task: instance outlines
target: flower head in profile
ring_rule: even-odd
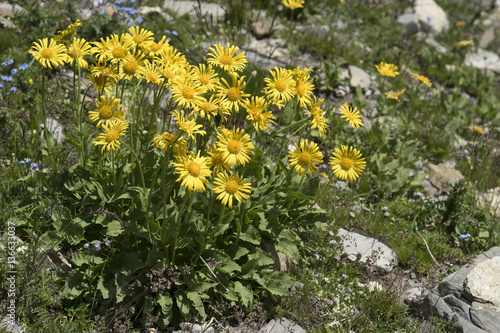
[[[221,171],[223,172],[218,173],[214,181],[214,185],[213,189],[214,193],[218,194],[217,199],[221,201],[223,205],[232,208],[233,203],[233,199],[235,199],[239,202],[243,202],[248,199],[250,195],[251,185],[250,183],[246,183],[244,179],[237,174],[231,176],[225,171]]]
[[[293,98],[296,93],[296,83],[294,79],[291,71],[287,69],[275,67],[275,69],[269,71],[273,78],[263,78],[267,85],[264,90],[266,97],[274,102],[275,100],[279,104],[283,104],[287,102]]]
[[[359,128],[359,126],[364,126],[362,122],[360,113],[359,112],[355,106],[354,109],[349,105],[346,103],[340,107],[340,111],[341,111],[343,115],[342,114],[341,118],[346,118],[346,121],[350,121],[349,122],[353,128],[355,128],[353,127]]]
[[[380,64],[376,65],[375,66],[379,73],[384,76],[393,77],[394,77],[400,74],[397,71],[398,67],[396,65],[382,62]]]
[[[184,111],[182,111],[176,110],[171,113],[176,119],[177,124],[180,130],[181,130],[187,134],[190,138],[196,141],[194,134],[199,134],[203,137],[206,133],[206,131],[202,130],[203,125],[199,124],[197,124],[195,120],[191,119],[187,119],[184,115]]]
[[[325,136],[328,129],[328,122],[324,115],[323,109],[321,109],[321,105],[325,100],[321,98],[318,99],[313,96],[311,107],[310,116],[312,117],[311,122],[311,129],[317,129],[321,137]]]
[[[32,48],[28,51],[43,67],[48,68],[56,68],[60,65],[64,65],[68,59],[65,46],[61,44],[57,44],[57,42],[53,39],[44,38],[37,41],[38,42],[33,42]]]
[[[471,46],[475,44],[474,43],[473,40],[465,40],[458,42],[458,46],[463,47]]]
[[[214,45],[209,48],[207,63],[217,66],[221,68],[228,73],[239,72],[244,69],[247,62],[245,52],[240,52],[238,55],[239,47],[235,46],[231,46],[228,42],[226,48],[223,48],[219,41],[219,43]]]
[[[318,145],[314,142],[306,140],[302,140],[299,144],[295,143],[295,149],[289,152],[288,155],[290,167],[292,167],[296,173],[303,175],[307,173],[311,176],[312,172],[316,171],[319,168],[313,163],[321,163],[323,155],[319,150]]]
[[[211,177],[211,171],[208,166],[208,157],[200,157],[200,152],[196,155],[190,153],[187,155],[176,155],[177,162],[172,164],[175,166],[176,173],[180,175],[176,181],[181,181],[181,186],[186,187],[190,191],[201,192],[205,190],[205,186],[208,182],[207,177]]]
[[[96,102],[98,109],[93,111],[89,111],[90,122],[97,122],[96,128],[103,125],[112,120],[124,120],[125,116],[122,104],[120,99],[114,97],[109,94],[100,95],[100,99],[96,99]]]
[[[334,173],[335,177],[345,180],[353,181],[357,179],[361,174],[366,165],[364,158],[361,158],[361,153],[356,149],[352,147],[341,145],[341,150],[337,148],[332,153],[333,156],[331,157],[329,162],[330,168]]]
[[[474,132],[481,135],[485,133],[484,129],[482,127],[478,126],[470,126],[469,129],[470,129]]]
[[[312,80],[307,72],[312,70],[306,67],[303,71],[298,68],[294,70],[295,78],[296,95],[297,99],[296,103],[300,103],[300,107],[305,107],[311,104],[312,100],[313,92],[315,88],[314,83],[313,85]]]
[[[96,64],[98,65],[90,65],[89,69],[90,73],[87,74],[87,78],[90,80],[89,87],[94,86],[94,94],[110,94],[113,89],[113,87],[119,79],[119,75],[114,71],[112,67],[108,67],[103,65]]]
[[[69,46],[71,42],[72,37],[77,35],[76,31],[78,27],[82,26],[82,24],[80,20],[79,19],[74,23],[70,25],[63,31],[58,31],[58,34],[53,37],[55,41],[63,43]]]
[[[94,140],[93,145],[103,145],[101,152],[103,154],[105,149],[108,153],[111,149],[114,150],[119,149],[120,145],[119,138],[125,135],[128,128],[128,122],[121,120],[112,120],[101,126],[105,130]]]
[[[399,101],[402,95],[406,90],[407,89],[403,89],[399,91],[392,91],[386,92],[384,93],[388,99],[393,99]]]
[[[187,142],[185,138],[180,135],[175,135],[169,132],[165,132],[161,135],[157,134],[153,137],[153,142],[157,148],[167,151],[171,146],[175,154],[185,154],[187,151]]]
[[[250,100],[246,103],[245,108],[248,114],[246,118],[247,120],[251,120],[257,133],[261,130],[270,129],[270,124],[274,123],[275,118],[271,111],[266,111],[270,103],[266,101],[263,97],[257,96],[252,96]]]
[[[217,135],[219,141],[217,144],[218,149],[222,154],[223,157],[226,162],[232,165],[238,164],[239,165],[244,165],[251,160],[249,156],[254,154],[253,149],[255,148],[251,141],[250,136],[244,133],[243,129],[235,129],[234,127],[232,131],[226,130],[219,131]]]
[[[209,166],[213,171],[216,175],[224,170],[231,170],[231,165],[225,161],[223,157],[223,153],[222,152],[218,150],[217,146],[215,143],[208,147],[208,153],[212,156],[209,160]]]
[[[88,64],[86,60],[82,57],[91,54],[91,46],[85,39],[75,38],[71,44],[67,45],[67,49],[68,59],[71,65],[75,64],[75,68],[77,63],[79,67],[83,69],[87,68]]]
[[[138,70],[140,74],[142,74],[143,78],[145,78],[148,83],[151,83],[156,84],[160,86],[164,83],[164,79],[161,74],[160,70],[157,65],[146,60],[143,65]]]
[[[144,52],[148,54],[150,57],[159,56],[159,55],[167,50],[166,48],[170,45],[168,41],[166,36],[162,36],[162,38],[157,42],[153,40],[149,40],[145,42],[141,45],[144,50]]]
[[[194,109],[194,111],[200,114],[201,118],[205,118],[206,116],[210,121],[212,117],[212,116],[216,116],[218,108],[217,103],[217,99],[216,101],[215,95],[211,95],[208,100],[206,98],[202,98],[198,100]]]
[[[432,84],[428,78],[422,75],[416,74],[418,73],[413,73],[412,78],[414,78],[419,81],[423,83],[429,87],[433,86],[432,85]]]
[[[282,0],[282,4],[286,7],[293,10],[293,9],[302,8],[305,2],[305,0]]]

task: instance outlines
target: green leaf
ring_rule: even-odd
[[[257,229],[251,224],[245,224],[244,226],[243,224],[243,229],[241,234],[240,236],[240,240],[248,242],[255,245],[259,245],[260,243],[261,238],[259,233]]]
[[[288,289],[293,286],[294,282],[289,275],[284,272],[274,272],[271,276],[265,288],[267,290],[273,295],[286,296],[288,295]]]
[[[129,275],[134,273],[141,268],[145,266],[143,262],[140,259],[139,261],[140,253],[136,252],[131,252],[133,253],[124,253],[121,255],[120,262],[120,266],[119,271],[122,273],[127,274]]]
[[[166,294],[159,294],[156,299],[157,304],[160,305],[164,319],[170,322],[172,318],[173,300],[170,295]]]
[[[101,275],[99,278],[97,286],[97,288],[101,293],[104,299],[108,299],[110,294],[108,288],[107,289],[104,285],[104,277]]]
[[[114,220],[107,224],[107,229],[105,235],[111,237],[115,237],[119,235],[124,231],[119,221]]]
[[[400,165],[399,160],[395,159],[385,165],[384,169],[388,170],[386,171],[391,171],[399,167]]]
[[[201,317],[200,320],[205,320],[206,316],[205,310],[203,304],[203,302],[199,294],[195,292],[188,292],[187,294],[187,298],[191,301],[195,311],[195,313]]]
[[[234,291],[239,295],[239,299],[242,304],[248,309],[250,309],[253,303],[253,291],[251,287],[247,285],[248,286],[244,286],[240,281],[236,281],[234,284]]]

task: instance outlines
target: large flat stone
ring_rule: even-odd
[[[465,297],[472,301],[476,301],[484,303],[490,303],[495,306],[500,308],[500,257],[497,256],[491,259],[488,259],[478,264],[471,270],[467,276],[465,288]]]
[[[470,312],[471,318],[473,323],[477,326],[489,332],[500,332],[500,313],[497,307],[477,302],[473,302]]]
[[[258,333],[306,333],[306,330],[301,327],[298,325],[291,322],[287,319],[281,319],[275,320],[273,319],[258,331]]]

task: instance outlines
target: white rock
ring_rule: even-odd
[[[480,69],[490,70],[497,73],[500,73],[500,57],[495,53],[479,48],[477,50],[467,53],[465,57],[465,65],[474,67]]]
[[[500,187],[495,187],[497,188],[490,189],[485,193],[478,193],[477,196],[480,203],[484,205],[488,203],[490,205],[491,209],[490,208],[491,213],[495,215],[500,216]]]
[[[467,276],[467,282],[466,282],[468,291],[471,295],[478,299],[491,303],[496,306],[500,306],[500,257],[496,257],[477,264]]]
[[[397,17],[398,24],[399,23],[405,27],[407,33],[412,34],[418,32],[420,29],[419,20],[417,15],[415,14],[410,13],[406,14],[403,14]]]
[[[197,9],[198,7],[203,17],[212,17],[216,21],[220,21],[224,19],[225,15],[225,8],[217,4],[201,2],[199,7],[198,1],[185,1],[169,0],[165,0],[162,8],[170,10],[177,15],[181,16],[185,14],[189,14],[191,18],[197,19]]]
[[[439,34],[449,28],[449,23],[447,15],[441,7],[433,0],[415,0],[414,9],[417,16],[422,27],[430,32],[435,35]]]
[[[370,77],[365,71],[358,67],[351,65],[348,66],[351,78],[350,81],[350,86],[354,88],[358,87],[359,86],[363,89],[367,90],[370,86]]]

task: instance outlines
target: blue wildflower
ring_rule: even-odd
[[[20,164],[27,164],[31,163],[31,160],[29,158],[25,158],[18,163]]]
[[[145,20],[140,16],[138,16],[135,20],[135,22],[139,23],[139,24],[143,22]]]
[[[12,82],[13,80],[13,78],[9,76],[3,75],[0,76],[1,80],[8,82]]]
[[[10,91],[13,92],[17,91],[18,89],[14,86],[10,88]]]
[[[12,69],[11,70],[11,74],[14,75],[18,72],[18,69],[14,68]]]
[[[100,13],[101,15],[105,13],[105,10],[104,9],[100,9],[99,11],[99,15]]]
[[[6,62],[2,62],[2,67],[7,67],[8,64]]]
[[[33,163],[30,164],[30,165],[32,169],[36,169],[40,166],[39,165],[33,162]]]
[[[178,35],[177,31],[173,30],[175,31],[172,31],[172,33],[175,37],[176,36]]]
[[[131,4],[135,3],[135,0],[129,0],[130,5]]]
[[[111,239],[110,241],[107,237],[103,239],[104,244],[109,247],[111,243]]]
[[[165,30],[166,35],[167,34],[170,34],[171,32],[171,31],[167,29],[168,30]]]
[[[115,3],[116,5],[120,5],[123,4],[124,0],[116,0]]]
[[[27,69],[29,65],[27,64],[29,63],[23,63],[23,64],[19,66],[19,70],[22,70],[23,71]]]
[[[459,238],[462,239],[470,238],[472,236],[468,233],[464,234],[459,235]]]
[[[7,61],[7,64],[10,65],[14,63],[14,61],[15,60],[11,59]]]
[[[100,243],[96,241],[94,244],[95,250],[98,251],[101,249],[101,245]]]
[[[4,85],[1,81],[0,83],[0,88],[3,88],[4,86]]]
[[[82,246],[86,249],[88,249],[90,245],[88,244],[90,243],[86,243]]]

